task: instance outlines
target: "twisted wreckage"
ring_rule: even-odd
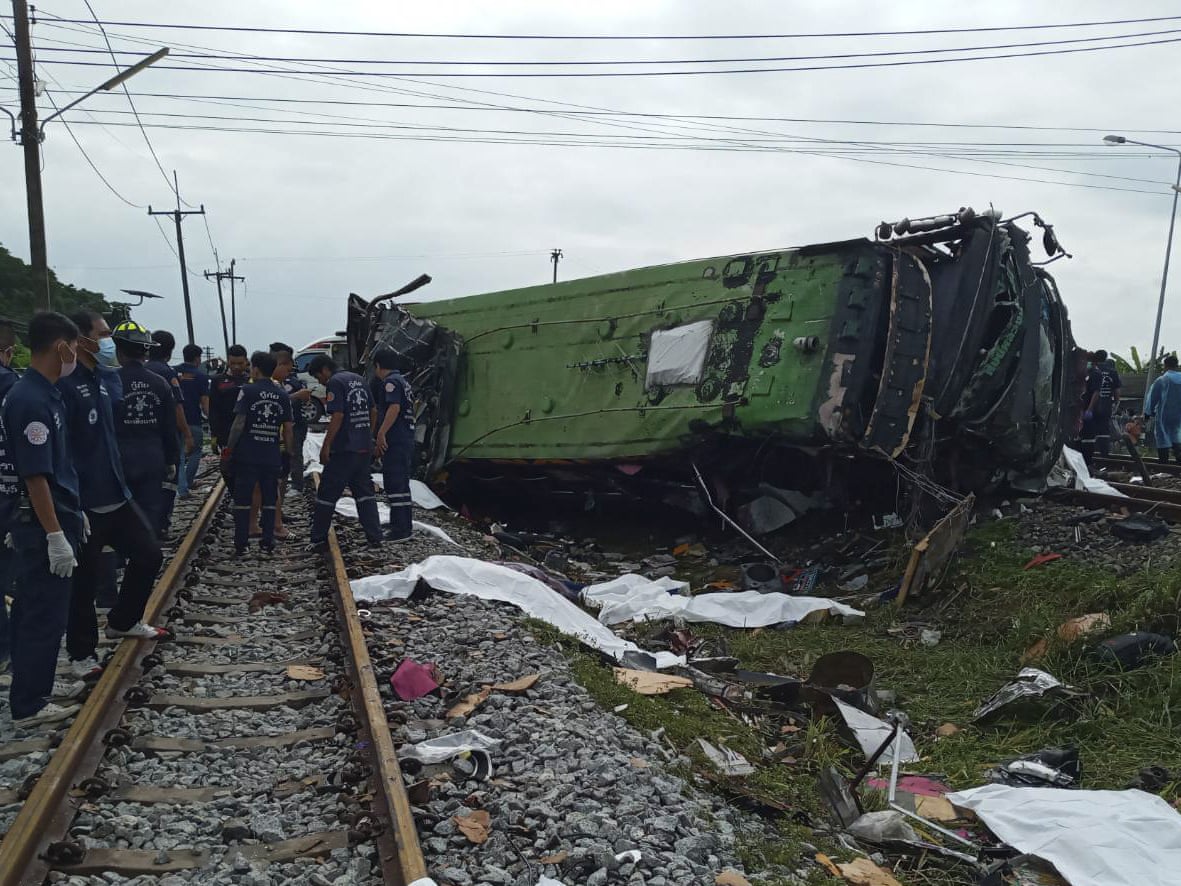
[[[350,358],[363,370],[375,346],[388,345],[403,355],[418,396],[419,472],[463,494],[568,495],[582,503],[608,496],[655,498],[699,511],[714,502],[764,532],[787,523],[822,498],[839,507],[860,496],[875,477],[894,487],[894,465],[966,492],[1007,483],[1041,483],[1077,422],[1082,365],[1052,276],[1030,257],[1030,235],[1015,222],[1026,217],[1042,230],[1042,244],[1051,261],[1064,254],[1050,226],[1032,212],[1009,219],[963,209],[951,215],[879,225],[874,238],[655,266],[550,285],[406,305],[394,301],[429,278],[372,301],[350,296],[348,323]]]

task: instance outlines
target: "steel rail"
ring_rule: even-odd
[[[376,796],[389,819],[395,857],[381,860],[383,869],[397,886],[435,886],[429,877],[400,767],[388,726],[388,722],[335,529],[330,529],[328,537],[328,555],[330,576],[340,603],[347,662],[352,671],[357,707],[364,721],[361,726],[369,736],[371,754],[375,768],[373,779]],[[312,474],[315,485],[319,489],[320,477],[319,472]]]
[[[1139,466],[1131,459],[1125,456],[1095,456],[1092,461],[1097,465],[1103,467],[1131,470],[1139,472]],[[1181,476],[1181,464],[1162,463],[1154,459],[1149,459],[1144,462],[1145,467],[1151,472],[1169,474],[1175,476]]]
[[[0,844],[0,886],[29,886],[43,882],[50,864],[43,858],[44,848],[67,830],[73,815],[61,815],[70,791],[89,757],[98,762],[92,752],[104,731],[121,717],[127,705],[122,692],[143,673],[139,662],[157,646],[155,642],[124,640],[119,645],[61,743],[45,768]],[[221,502],[225,487],[220,479],[205,501],[192,525],[156,583],[145,609],[144,622],[155,623],[171,605],[189,563],[204,537]]]

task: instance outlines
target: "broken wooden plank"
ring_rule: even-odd
[[[176,872],[201,868],[207,864],[209,857],[209,849],[136,850],[92,848],[87,850],[82,861],[76,864],[52,865],[53,869],[69,874],[88,875],[97,875],[110,872],[129,877]],[[164,856],[168,861],[160,863]]]
[[[224,750],[259,748],[278,748],[290,746],[306,741],[317,741],[328,740],[336,736],[336,730],[331,727],[319,727],[275,736],[238,736],[222,739],[212,739],[208,740],[175,738],[163,736],[143,736],[134,738],[131,746],[135,749],[149,752],[166,753],[170,752],[195,753]]]
[[[195,788],[159,787],[148,785],[129,785],[121,787],[97,799],[103,801],[128,802],[147,805],[160,804],[172,804],[205,803],[234,794],[234,789],[227,787],[201,787]]]
[[[939,577],[962,541],[968,527],[975,501],[974,495],[968,495],[938,521],[927,534],[914,547],[895,604],[901,606],[910,594],[920,594],[931,580]]]
[[[248,860],[279,863],[292,861],[301,857],[316,857],[328,855],[335,849],[348,849],[348,834],[344,829],[311,834],[271,844],[238,845],[234,848]]]
[[[173,707],[192,712],[202,713],[220,710],[245,710],[262,711],[284,706],[291,707],[299,707],[327,698],[332,694],[328,689],[290,692],[256,696],[237,696],[225,698],[217,698],[164,694],[153,695],[146,706],[156,709]]]
[[[49,739],[38,738],[19,741],[11,741],[0,744],[0,762],[8,760],[31,753],[50,750],[52,746]]]
[[[323,658],[298,658],[279,661],[250,662],[246,663],[225,663],[206,661],[166,662],[164,668],[170,674],[189,676],[195,676],[215,674],[264,673],[282,673],[291,665],[309,665],[314,666],[322,664]]]

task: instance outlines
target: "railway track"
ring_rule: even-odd
[[[191,519],[155,589],[145,618],[171,628],[175,638],[159,644],[121,642],[69,728],[0,743],[0,822],[10,821],[0,846],[0,886],[31,886],[49,879],[72,883],[147,882],[178,886],[183,883],[357,883],[429,884],[382,703],[335,533],[325,559],[292,542],[273,556],[233,557],[232,518],[220,481]],[[285,503],[293,524],[306,521],[308,505],[301,497]]]

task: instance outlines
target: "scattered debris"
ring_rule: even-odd
[[[491,685],[493,690],[510,694],[520,694],[532,688],[539,680],[541,675],[537,673],[533,673],[519,678],[515,680],[503,683],[498,683]]]
[[[479,845],[486,842],[491,833],[491,815],[485,810],[474,810],[465,816],[454,816],[452,820],[460,831],[471,843]]]
[[[569,853],[565,850],[560,850],[559,852],[540,858],[538,863],[549,865],[555,865],[560,864],[568,859]]]
[[[1005,685],[981,705],[973,715],[973,721],[981,721],[1019,701],[1029,699],[1078,697],[1084,694],[1079,690],[1065,684],[1045,671],[1027,666],[1020,670],[1016,679]]]
[[[261,611],[265,606],[272,605],[285,605],[289,599],[289,595],[281,592],[271,591],[258,591],[251,596],[248,606],[248,610],[251,614],[255,614]]]
[[[1177,652],[1176,643],[1170,638],[1160,634],[1144,632],[1134,632],[1109,638],[1098,644],[1095,651],[1096,657],[1103,662],[1116,665],[1124,669],[1136,668],[1152,657],[1172,655]]]
[[[1035,556],[1022,567],[1025,570],[1029,570],[1063,558],[1060,553],[1043,553]]]
[[[849,825],[846,829],[853,837],[877,844],[882,844],[890,841],[919,842],[920,838],[901,813],[893,810],[884,810],[864,813]]]
[[[898,529],[903,528],[905,524],[901,517],[896,513],[889,513],[882,516],[880,520],[875,516],[873,518],[874,529],[879,531],[890,529]]]
[[[1048,787],[1077,787],[1082,777],[1081,763],[1077,747],[1046,748],[1000,765],[986,773],[989,781],[1014,786]]]
[[[746,776],[754,773],[754,767],[740,754],[725,747],[716,747],[700,737],[698,743],[708,760],[723,774],[729,776]]]
[[[863,573],[854,578],[842,583],[838,586],[839,590],[847,592],[854,592],[862,590],[868,585],[869,580],[869,576]]]
[[[1033,854],[1053,865],[1071,886],[1146,886],[1170,882],[1181,867],[1181,815],[1160,797],[1140,791],[1101,791],[1019,787],[991,784],[949,795],[950,802],[973,810],[995,836],[1018,851]]]
[[[962,731],[960,727],[952,723],[944,723],[936,729],[935,733],[937,737],[944,738],[950,737],[955,735]]]
[[[731,869],[728,869],[719,873],[715,878],[715,886],[751,886],[750,881],[740,873]]]
[[[1168,524],[1157,518],[1142,514],[1136,514],[1121,520],[1112,522],[1110,528],[1111,534],[1124,541],[1143,544],[1157,541],[1168,536],[1170,532]]]
[[[286,673],[290,679],[302,681],[313,681],[320,680],[325,678],[325,673],[322,669],[308,665],[298,665],[295,664],[287,666]]]
[[[913,548],[895,603],[900,606],[912,595],[919,595],[940,578],[962,541],[970,524],[975,500],[974,495],[968,495],[938,521],[935,525]]]
[[[849,863],[840,863],[836,865],[840,874],[851,886],[901,886],[898,880],[885,870],[868,858],[859,858]]]
[[[931,629],[923,629],[920,635],[920,642],[925,647],[934,647],[938,645],[942,638],[942,631]]]
[[[1105,613],[1091,613],[1070,619],[1060,625],[1054,632],[1058,639],[1065,643],[1069,644],[1091,634],[1110,628],[1112,623],[1109,615]],[[1038,660],[1046,655],[1049,647],[1048,639],[1043,637],[1030,646],[1021,657],[1022,664]]]
[[[462,700],[447,711],[446,716],[448,720],[458,717],[466,717],[471,714],[491,696],[492,687],[486,687],[478,692],[469,694]]]
[[[876,764],[880,766],[892,764],[896,751],[900,762],[916,762],[919,758],[912,741],[899,724],[893,725],[864,712],[838,699],[834,699],[838,710],[867,758],[871,758],[895,732],[899,731],[898,739],[877,758]]]
[[[1177,780],[1177,776],[1165,767],[1157,765],[1152,765],[1141,769],[1133,779],[1128,783],[1127,788],[1141,790],[1151,793],[1159,793],[1172,783]]]
[[[487,752],[496,748],[500,744],[499,740],[486,736],[475,730],[466,730],[409,745],[404,745],[398,749],[400,757],[416,760],[424,764],[441,763],[459,755],[479,751]]]
[[[442,681],[435,663],[421,664],[410,659],[404,659],[398,665],[390,679],[391,685],[396,695],[403,701],[412,701],[437,691],[440,687]]]
[[[613,669],[616,682],[629,688],[641,695],[659,695],[666,694],[676,689],[689,688],[695,684],[689,678],[656,672],[617,667]]]

